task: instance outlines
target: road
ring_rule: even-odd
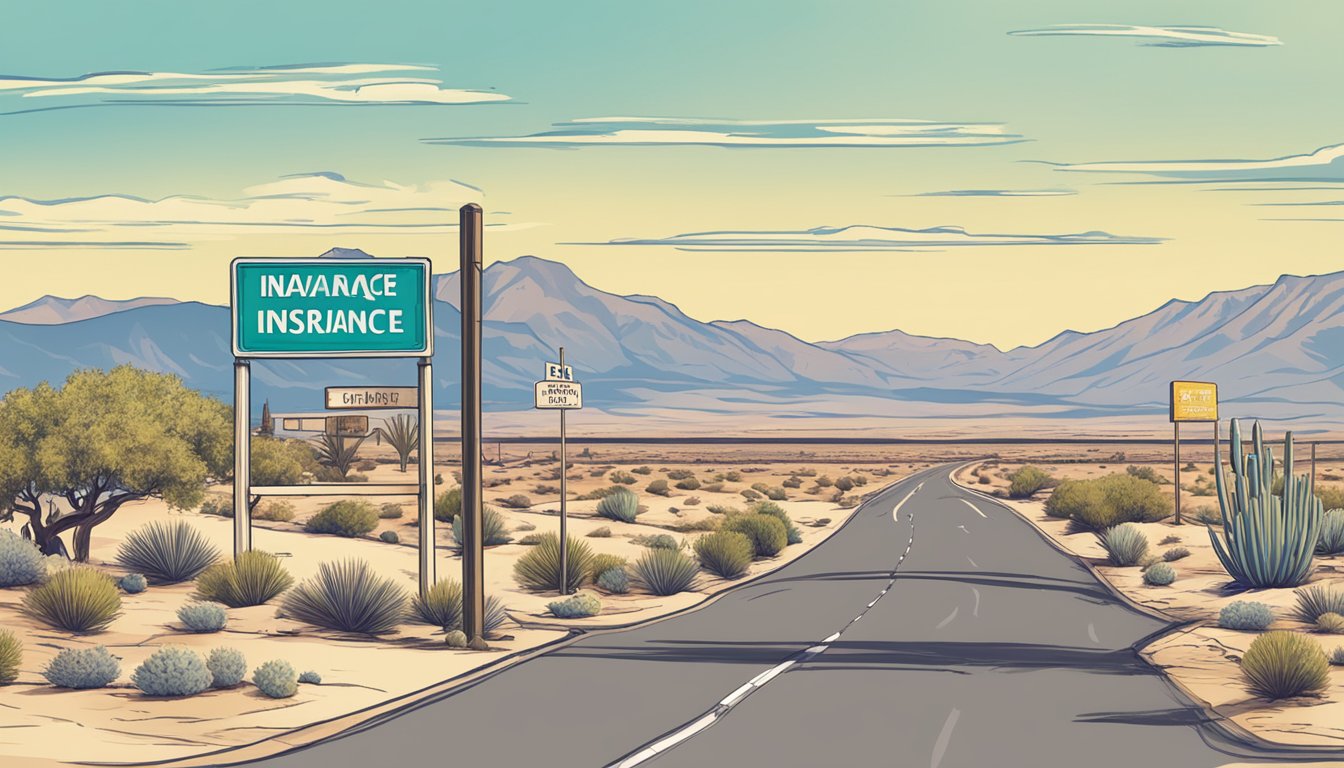
[[[1219,766],[1255,757],[1220,739],[1193,708],[1137,657],[1131,646],[1167,625],[1115,600],[1088,571],[1050,546],[1012,512],[951,484],[946,466],[914,474],[867,502],[844,528],[809,554],[699,610],[626,631],[590,635],[460,690],[334,740],[262,761],[269,768],[328,768],[382,764],[394,757],[402,764],[605,766],[621,763],[672,766],[1017,766],[1050,767]]]

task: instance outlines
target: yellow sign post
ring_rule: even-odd
[[[1217,383],[1208,382],[1186,381],[1172,381],[1170,385],[1169,416],[1174,428],[1174,523],[1178,525],[1182,523],[1181,514],[1181,493],[1180,424],[1184,422],[1212,422],[1215,426],[1215,436],[1214,455],[1217,462],[1218,450],[1217,441],[1218,403]]]

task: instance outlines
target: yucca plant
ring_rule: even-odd
[[[1138,565],[1148,553],[1149,543],[1141,529],[1135,523],[1125,523],[1106,529],[1097,535],[1098,540],[1107,553],[1109,564],[1116,566],[1131,566]]]
[[[12,682],[17,679],[19,668],[22,658],[23,645],[15,634],[7,630],[0,630],[0,684]]]
[[[634,523],[639,513],[639,505],[638,496],[633,492],[625,488],[619,488],[600,500],[596,511],[599,516],[621,522]]]
[[[500,513],[492,507],[486,506],[482,508],[482,546],[495,546],[510,543],[513,539],[509,533],[506,521]],[[452,534],[455,541],[461,546],[463,542],[464,530],[464,515],[459,514],[452,520]]]
[[[384,420],[380,432],[397,453],[401,472],[406,472],[409,460],[412,453],[417,447],[419,439],[419,424],[408,414],[399,414],[389,419]]]
[[[528,589],[550,591],[560,591],[559,537],[553,533],[545,533],[536,545],[515,562],[514,573],[518,582]],[[582,585],[590,575],[592,554],[586,542],[569,537],[568,541],[566,566],[568,591]]]
[[[241,554],[231,562],[215,564],[201,573],[197,580],[197,592],[202,599],[221,603],[232,608],[261,605],[281,594],[293,584],[293,578],[284,568],[276,556],[262,551],[249,551]]]
[[[293,618],[314,625],[342,631],[372,635],[390,632],[404,619],[406,608],[406,594],[393,580],[377,575],[367,562],[356,560],[320,563],[318,573],[311,579],[300,584],[288,593],[282,603],[284,613]]]
[[[132,532],[121,546],[116,557],[118,563],[129,570],[141,573],[158,583],[176,583],[193,579],[217,560],[220,552],[200,532],[184,521],[165,523],[155,521]]]
[[[1288,631],[1280,630],[1266,633],[1253,641],[1241,660],[1241,670],[1246,686],[1251,693],[1272,700],[1317,693],[1329,686],[1329,665],[1326,655],[1313,638]]]
[[[1233,418],[1230,430],[1230,453],[1233,485],[1230,489],[1224,472],[1218,471],[1215,476],[1223,529],[1222,536],[1210,526],[1209,535],[1215,552],[1223,566],[1238,584],[1253,588],[1294,587],[1304,582],[1310,574],[1322,516],[1322,505],[1307,477],[1293,475],[1293,444],[1291,431],[1285,435],[1283,466],[1284,487],[1281,499],[1272,493],[1275,478],[1273,452],[1265,445],[1259,422],[1253,426],[1253,454],[1243,456],[1240,424]]]
[[[121,596],[112,578],[88,566],[76,566],[56,571],[42,584],[30,590],[23,599],[23,612],[50,626],[72,632],[95,632],[103,630],[120,614]]]
[[[460,629],[462,625],[463,605],[461,584],[449,577],[434,583],[425,596],[417,596],[413,599],[410,617],[413,621],[441,627],[447,630]]]
[[[344,435],[337,435],[326,433],[322,433],[317,449],[317,459],[320,464],[334,470],[342,479],[346,479],[357,457],[357,451],[367,437],[362,436],[357,438]]]
[[[698,570],[697,563],[679,549],[647,549],[643,555],[633,564],[632,568],[636,581],[652,594],[662,596],[672,595],[692,589]]]

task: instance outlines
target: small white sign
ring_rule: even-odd
[[[546,381],[561,381],[570,382],[574,381],[572,366],[565,365],[561,365],[557,363],[547,362],[545,366],[545,372],[544,377]]]
[[[535,384],[535,409],[560,409],[565,410],[582,408],[582,391],[580,383],[565,381],[542,381]]]
[[[418,387],[378,386],[371,387],[329,387],[325,389],[326,408],[330,410],[339,409],[401,409],[418,407]]]

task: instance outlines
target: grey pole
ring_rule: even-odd
[[[566,409],[560,409],[560,511],[559,534],[559,582],[561,595],[569,594],[570,586],[568,579],[567,505],[566,430]],[[564,348],[562,345],[559,349],[559,364],[563,372],[565,362]]]
[[[234,558],[251,550],[250,475],[250,360],[235,359],[234,370],[234,420],[235,424],[234,449]]]
[[[427,596],[436,579],[435,568],[435,521],[433,513],[434,470],[433,465],[433,422],[432,389],[433,383],[431,358],[422,358],[418,365],[418,404],[419,506],[419,588],[422,598]]]
[[[462,381],[462,507],[464,540],[462,544],[463,560],[463,624],[470,648],[485,649],[484,632],[484,590],[482,520],[482,460],[481,415],[482,404],[481,341],[482,211],[478,204],[470,203],[460,208],[460,254]]]
[[[1181,510],[1181,487],[1180,440],[1179,421],[1173,423],[1174,430],[1174,525],[1182,525]]]

